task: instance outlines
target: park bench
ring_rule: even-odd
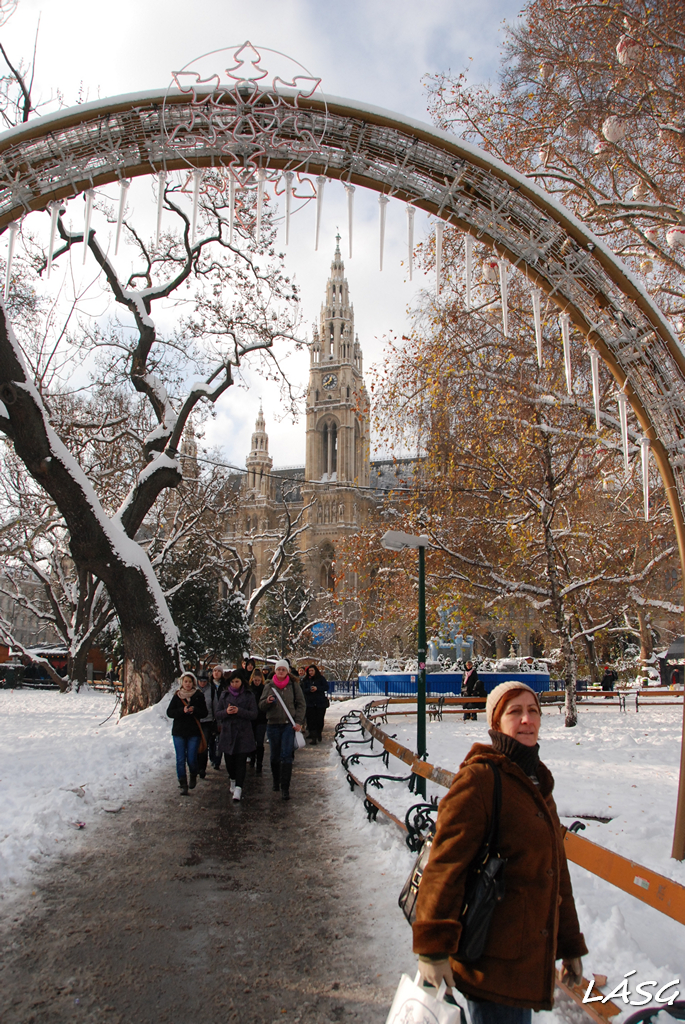
[[[643,708],[651,706],[664,705],[682,705],[683,701],[683,691],[648,689],[648,690],[635,690],[635,711],[639,712],[641,707]]]
[[[427,708],[429,719],[429,721],[442,721],[443,715],[443,710],[445,702],[445,697],[441,696],[437,702],[429,703]]]

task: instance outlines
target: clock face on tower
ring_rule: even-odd
[[[338,383],[338,376],[334,373],[326,373],[323,378],[322,383],[322,387],[326,390],[332,390],[336,388]]]

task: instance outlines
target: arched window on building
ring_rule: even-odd
[[[335,561],[335,552],[332,544],[326,543],[321,547],[321,562],[319,574],[319,580],[321,588],[332,592],[335,588],[335,575],[334,571]]]
[[[326,422],[323,426],[322,431],[322,457],[323,475],[330,479],[337,470],[337,427],[335,423],[330,423]]]

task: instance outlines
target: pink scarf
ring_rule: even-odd
[[[272,683],[280,690],[284,690],[290,681],[290,677],[288,675],[283,681],[279,681],[275,675],[274,675],[272,679]]]

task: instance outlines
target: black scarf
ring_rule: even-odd
[[[514,738],[494,730],[488,730],[491,738],[493,747],[497,752],[506,756],[519,766],[529,778],[530,777],[538,785],[537,768],[540,762],[539,755],[539,743],[532,747],[524,745]]]

